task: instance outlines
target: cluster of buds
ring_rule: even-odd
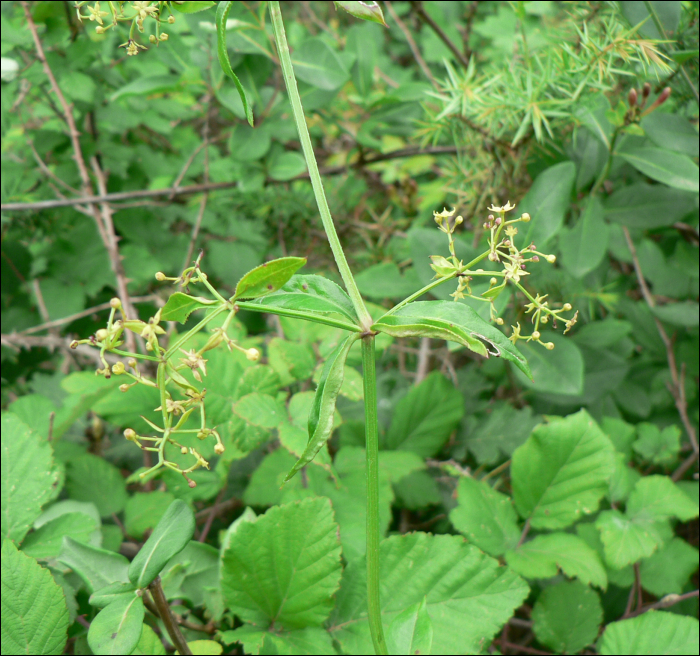
[[[201,253],[194,265],[187,268],[176,278],[168,277],[159,272],[155,278],[160,281],[169,280],[184,287],[201,282],[219,299],[228,305],[229,313],[221,327],[214,328],[205,344],[200,349],[180,347],[202,327],[196,327],[186,335],[178,335],[176,342],[167,348],[160,344],[159,337],[167,333],[161,325],[161,308],[147,322],[127,317],[120,298],[113,298],[110,302],[111,310],[107,325],[86,339],[73,341],[70,346],[75,349],[81,343],[99,347],[102,366],[96,372],[109,378],[113,375],[127,377],[130,381],[119,386],[120,391],[125,392],[139,384],[159,389],[161,404],[153,410],[162,414],[162,426],[142,416],[143,420],[155,431],[155,435],[140,435],[132,427],[123,431],[126,439],[133,442],[143,450],[158,453],[158,464],[139,474],[142,478],[163,466],[182,473],[191,488],[197,485],[187,474],[201,467],[209,468],[209,463],[197,450],[177,442],[175,436],[183,434],[193,434],[200,440],[215,438],[214,453],[222,455],[225,449],[218,431],[207,426],[205,407],[206,388],[200,390],[183,374],[189,370],[197,383],[202,383],[207,373],[207,360],[203,355],[224,343],[230,351],[239,350],[250,361],[258,361],[261,352],[254,348],[245,349],[228,336],[227,330],[238,309],[236,305],[231,306],[210,284],[199,266]],[[121,351],[124,330],[131,330],[144,340],[146,353],[132,353]],[[183,455],[190,454],[194,459],[194,464],[186,469],[166,458],[165,448],[168,444],[176,446]],[[155,380],[141,373],[138,368],[139,360],[157,364]],[[106,352],[125,357],[121,360],[111,366],[106,362]],[[199,417],[198,428],[186,428],[186,423],[194,412]],[[173,386],[179,392],[177,399],[171,392]],[[122,318],[116,318],[119,311]]]
[[[79,21],[88,20],[97,24],[95,30],[97,34],[103,34],[108,30],[117,26],[119,22],[131,22],[128,41],[118,46],[126,48],[127,55],[134,56],[138,54],[140,50],[147,50],[146,46],[140,44],[134,38],[136,29],[139,33],[144,33],[144,21],[151,18],[155,23],[155,34],[149,35],[149,42],[156,45],[163,41],[167,41],[169,37],[167,33],[160,30],[162,20],[160,14],[160,6],[167,3],[153,3],[146,1],[120,2],[118,10],[113,2],[107,2],[110,12],[101,10],[99,1],[91,4],[86,1],[81,1],[74,4]],[[167,19],[167,24],[174,24],[175,16],[171,15]],[[111,22],[105,24],[103,18],[111,16]],[[81,9],[87,9],[87,14],[81,13]],[[134,12],[125,12],[129,9]]]
[[[540,324],[547,324],[550,319],[555,327],[557,319],[564,320],[566,326],[565,334],[576,322],[578,312],[570,320],[565,320],[559,314],[572,310],[572,306],[567,302],[559,309],[551,309],[543,296],[538,294],[534,297],[522,286],[521,279],[528,274],[527,265],[532,262],[536,263],[542,258],[552,265],[556,260],[556,255],[541,253],[533,242],[522,248],[516,247],[517,223],[527,223],[532,219],[528,213],[521,214],[519,218],[506,220],[506,213],[516,208],[508,201],[505,206],[492,206],[487,209],[492,212],[482,226],[488,233],[489,250],[466,265],[455,254],[453,232],[463,220],[459,215],[454,221],[450,221],[456,210],[434,212],[434,217],[439,229],[449,236],[450,259],[440,256],[431,256],[431,267],[436,273],[436,278],[457,277],[459,288],[451,295],[455,301],[466,297],[490,303],[490,318],[496,324],[503,325],[504,321],[497,313],[494,302],[509,282],[517,287],[531,302],[526,306],[526,313],[532,313],[532,320],[535,325],[532,335],[524,336],[520,334],[520,324],[514,327],[510,340],[515,344],[518,340],[537,341],[549,350],[554,348],[553,342],[541,342]],[[479,296],[473,295],[469,283],[476,276],[491,276],[489,288]],[[498,272],[480,269],[472,270],[472,266],[485,258],[504,267]]]
[[[651,86],[647,81],[639,92],[633,88],[628,92],[628,103],[629,109],[624,117],[627,124],[639,122],[638,121],[643,117],[651,113],[667,101],[671,94],[671,87],[664,88],[653,103],[645,110],[645,107],[651,92]]]

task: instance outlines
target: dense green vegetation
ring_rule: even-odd
[[[2,2],[2,653],[216,653],[361,654],[385,649],[372,621],[380,620],[390,653],[698,653],[698,4],[693,2],[385,2],[363,21],[328,2],[280,3],[299,92],[337,235],[355,281],[340,261],[309,175],[273,16],[277,3]],[[378,422],[378,470],[373,493],[366,429]],[[373,563],[378,567],[379,607],[372,613]],[[367,514],[383,537],[375,554]],[[416,303],[394,307],[431,284]]]

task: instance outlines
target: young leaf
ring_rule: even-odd
[[[129,654],[133,652],[141,636],[145,611],[142,598],[134,593],[111,603],[99,613],[91,623],[88,633],[88,644],[94,654]]]
[[[533,378],[526,360],[515,347],[499,330],[487,323],[473,310],[465,304],[451,301],[422,301],[408,304],[392,314],[382,316],[371,328],[397,337],[417,336],[438,338],[456,342],[485,357],[496,355],[514,363],[527,377]],[[488,350],[484,342],[489,345]]]
[[[192,537],[195,525],[193,512],[182,500],[176,499],[170,506],[157,525],[149,538],[131,563],[129,570],[129,580],[139,587],[145,587],[153,581],[167,562],[184,548]]]
[[[63,538],[61,551],[57,559],[61,563],[69,567],[81,578],[90,594],[105,587],[117,582],[125,583],[129,581],[128,575],[129,561],[120,554],[107,550],[80,543],[67,536]]]
[[[290,257],[284,257],[264,263],[245,274],[238,283],[232,300],[257,298],[278,291],[288,282],[297,270],[306,264],[306,258]]]
[[[253,114],[244,89],[238,78],[234,73],[231,67],[226,46],[226,28],[227,18],[233,3],[230,1],[223,1],[218,4],[216,15],[217,41],[217,50],[220,64],[224,73],[233,80],[241,99],[245,112],[247,120],[251,127],[254,125]]]
[[[334,1],[336,8],[340,7],[355,17],[360,19],[377,23],[382,25],[388,27],[384,19],[382,10],[377,2],[372,1],[368,2],[348,1]]]
[[[280,290],[257,300],[253,303],[266,307],[273,307],[304,311],[324,316],[332,314],[341,314],[354,323],[358,323],[352,303],[347,293],[340,287],[332,281],[317,275],[294,275]]]
[[[315,395],[308,422],[308,430],[309,438],[306,449],[295,465],[286,476],[284,482],[289,481],[296,473],[300,469],[311,461],[328,440],[332,432],[336,400],[343,382],[345,361],[352,344],[359,336],[359,334],[352,334],[345,339],[328,358],[324,366],[323,372]]]
[[[181,13],[187,14],[196,13],[206,10],[213,6],[217,3],[213,1],[185,1],[183,2],[174,2],[170,4],[171,8]]]
[[[184,324],[192,312],[196,310],[217,304],[221,301],[207,299],[202,297],[195,297],[179,292],[175,292],[170,297],[161,311],[161,320],[168,321],[177,321]]]
[[[676,654],[693,654],[697,652],[699,632],[697,618],[659,610],[644,613],[636,617],[608,624],[598,646],[598,653],[603,655],[624,654],[651,654],[655,653]]]

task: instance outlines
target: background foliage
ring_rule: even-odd
[[[384,619],[398,654],[404,622],[429,623],[433,653],[518,652],[520,645],[558,653],[697,653],[698,197],[698,8],[694,2],[384,2],[388,28],[354,19],[326,3],[281,3],[300,90],[338,232],[373,317],[430,281],[429,255],[448,251],[432,220],[432,210],[455,206],[466,220],[457,233],[457,254],[466,260],[477,251],[488,204],[510,201],[533,216],[524,236],[558,259],[532,270],[533,288],[580,311],[573,334],[546,333],[555,350],[519,343],[534,373],[534,383],[499,358],[483,359],[437,340],[378,339],[381,438]],[[132,557],[176,498],[195,511],[196,538],[166,564],[160,578],[189,642],[207,638],[248,653],[367,653],[371,646],[364,613],[364,431],[359,349],[351,351],[329,451],[282,489],[279,483],[306,445],[308,412],[324,361],[342,337],[334,328],[241,312],[230,336],[265,352],[260,364],[222,350],[209,352],[206,383],[209,417],[227,446],[222,457],[202,451],[216,465],[193,473],[194,489],[172,471],[142,483],[134,473],[150,462],[121,436],[160,403],[141,386],[121,394],[118,379],[95,378],[96,350],[67,344],[104,326],[110,298],[118,294],[144,320],[166,301],[169,289],[153,280],[156,270],[175,276],[203,249],[203,268],[220,289],[231,293],[242,274],[267,259],[289,254],[309,258],[305,271],[339,281],[315,206],[276,58],[265,3],[232,3],[228,54],[252,104],[256,128],[249,127],[239,95],[218,64],[213,10],[178,14],[158,47],[137,36],[149,50],[126,56],[126,27],[97,34],[91,21],[78,22],[71,3],[2,3],[2,435],[3,645],[33,653],[90,653],[86,628],[98,612],[89,595],[114,581],[128,581],[122,555]],[[45,630],[21,636],[5,619],[17,585],[36,587],[39,603],[9,610]],[[141,608],[136,638],[142,653],[163,653],[163,624]],[[252,585],[240,572],[274,567],[302,602],[291,608],[269,579]],[[528,323],[519,298],[503,293],[496,303],[508,326]],[[75,136],[40,59],[31,25],[75,121]],[[298,575],[299,562],[320,568],[314,575]],[[646,115],[667,86],[671,97]],[[485,609],[486,592],[499,601]],[[434,295],[448,301],[447,285]],[[651,93],[641,109],[645,82]]]

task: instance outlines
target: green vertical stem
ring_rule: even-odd
[[[280,9],[279,2],[273,0],[270,4],[270,13],[279,59],[292,108],[303,152],[307,165],[315,197],[321,217],[336,263],[361,325],[367,331],[373,322],[365,306],[349,267],[333,223],[312,145],[299,94],[290,55]]]
[[[366,537],[367,588],[369,626],[376,654],[388,654],[382,626],[379,586],[379,549],[380,535],[379,512],[378,459],[378,429],[375,354],[375,336],[362,337],[362,353],[366,443],[366,474],[367,482]]]

